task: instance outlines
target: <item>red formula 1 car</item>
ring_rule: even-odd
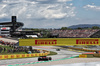
[[[53,59],[51,57],[41,56],[38,58],[38,61],[48,61]]]

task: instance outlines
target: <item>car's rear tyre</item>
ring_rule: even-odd
[[[38,62],[39,61],[42,59],[38,58]]]

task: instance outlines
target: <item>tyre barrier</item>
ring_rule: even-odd
[[[49,52],[41,53],[29,54],[19,54],[7,55],[0,55],[0,59],[10,59],[21,58],[34,57],[43,56],[45,56],[51,53],[48,51]]]

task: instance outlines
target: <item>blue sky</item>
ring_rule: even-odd
[[[67,27],[72,25],[83,24],[100,24],[100,0],[0,0],[0,22],[11,21],[11,16],[17,16],[18,21],[22,22],[24,23],[24,27],[37,28],[56,28]]]

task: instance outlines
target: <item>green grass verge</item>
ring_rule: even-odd
[[[53,55],[57,55],[57,53],[52,51],[49,52],[51,53],[47,56]]]
[[[11,53],[3,52],[1,53],[0,54],[1,55],[7,55],[18,54],[28,54],[25,52],[19,52]]]
[[[0,54],[1,55],[6,55],[19,54],[29,54],[25,52],[20,52],[10,53],[12,52],[8,53],[6,49],[5,53],[3,50]],[[0,47],[8,49],[14,49],[12,47],[0,45]],[[57,55],[57,53],[52,51],[51,50],[49,55],[46,56],[54,55]],[[33,58],[31,57],[22,57],[25,58]],[[12,59],[16,59],[18,58],[14,58]],[[5,60],[4,58],[3,60]],[[34,54],[34,53],[33,52],[33,54]]]
[[[12,47],[0,45],[0,47],[10,49],[12,49]]]
[[[28,54],[25,52],[20,52],[10,53],[12,52],[8,53],[7,50],[9,49],[13,49],[13,48],[8,46],[0,45],[0,47],[5,48],[6,48],[6,49],[5,53],[3,49],[1,53],[0,54],[1,55],[6,55],[17,54]]]
[[[100,58],[100,56],[93,56],[93,54],[87,54],[87,57],[90,58]]]
[[[96,58],[92,55],[94,54],[87,54],[87,58]]]

